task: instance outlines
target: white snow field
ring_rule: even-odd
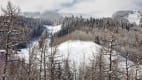
[[[76,41],[69,40],[71,41],[67,41],[65,42],[60,44],[57,48],[57,54],[58,54],[62,55],[64,59],[68,58],[69,60],[70,61],[77,64],[78,65],[81,63],[85,62],[88,63],[89,61],[89,57],[90,59],[93,55],[96,56],[100,53],[98,53],[101,47],[101,46],[98,45],[92,42],[88,41],[84,41],[74,40]]]
[[[75,64],[77,68],[78,67],[80,66],[80,64],[85,63],[87,65],[89,64],[91,59],[96,59],[98,55],[99,56],[101,54],[100,51],[102,48],[103,47],[91,41],[86,41],[74,40],[70,40],[65,42],[64,42],[59,45],[58,45],[56,50],[57,50],[56,54],[59,56],[61,56],[60,59],[61,60],[67,59],[68,57],[68,59],[71,64]],[[118,68],[123,71],[127,70],[126,69],[126,58],[123,57],[119,55],[118,56],[114,56],[113,55],[112,60],[118,59]],[[28,62],[29,54],[29,49],[22,49],[19,55],[20,57],[26,59],[24,60],[28,60],[25,62]],[[34,45],[31,47],[35,48],[35,52],[37,56],[36,58],[40,58],[40,51],[37,46],[38,46],[38,43]],[[130,68],[128,69],[133,70],[137,69],[135,68],[137,67],[132,65],[134,65],[134,63],[132,61],[128,60],[128,65]],[[104,57],[103,60],[106,64],[109,64],[109,56],[107,55],[102,56]],[[46,54],[50,54],[51,48],[48,48],[46,52],[48,53]],[[114,50],[112,54],[116,55],[116,53]],[[141,64],[139,67],[140,71],[142,68]],[[129,66],[133,66],[133,67],[131,67]],[[54,48],[53,50],[55,50]]]
[[[75,62],[76,66],[78,66],[83,63],[85,62],[87,66],[89,64],[91,59],[96,59],[101,53],[102,55],[101,50],[104,49],[103,47],[91,41],[86,41],[74,40],[70,40],[68,41],[67,41],[63,43],[60,44],[57,48],[57,54],[61,55],[63,58],[64,59],[68,58],[71,63],[74,64]],[[113,51],[112,53],[113,57],[112,55],[112,60],[116,60],[117,58],[118,62],[118,66],[121,70],[125,70],[126,68],[126,58],[123,57],[119,55],[120,54],[115,51]],[[103,59],[104,57],[103,61],[107,64],[109,64],[109,55],[103,55]],[[129,67],[134,65],[134,63],[132,61],[128,60],[128,65]],[[136,67],[132,67],[130,68],[134,68]]]
[[[127,18],[130,23],[136,23],[136,25],[139,25],[140,23],[141,16],[139,12],[138,11],[134,11],[134,13],[133,14],[129,14]]]
[[[44,28],[45,26],[49,34],[50,33],[54,34],[61,30],[61,25],[53,26],[48,25],[44,25]]]

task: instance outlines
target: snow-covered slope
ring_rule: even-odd
[[[19,53],[15,55],[17,56],[21,59],[24,59],[26,62],[27,64],[29,60],[29,49],[20,49],[22,50],[16,52]]]
[[[44,28],[45,26],[48,32],[48,33],[52,34],[50,33],[54,34],[61,30],[61,25],[53,26],[48,25],[44,25]]]
[[[132,23],[136,23],[138,26],[140,24],[141,16],[139,12],[138,11],[134,11],[131,15],[131,13],[125,18],[128,19],[129,22]]]
[[[113,14],[112,17],[113,18],[124,21],[124,22],[128,22],[133,24],[140,25],[141,24],[140,20],[141,22],[142,15],[142,11],[136,10],[130,10],[126,11],[119,11]]]
[[[98,45],[92,42],[88,41],[78,41],[80,40],[73,41],[69,40],[71,41],[67,41],[61,44],[57,47],[57,53],[63,56],[64,59],[69,58],[70,61],[73,62],[74,62],[78,65],[83,62],[85,61],[87,64],[89,61],[89,57],[90,59],[93,55],[96,56],[98,55],[100,50],[101,46]]]
[[[22,59],[22,58],[26,60],[27,63],[29,60],[29,51],[32,49],[37,48],[37,50],[38,50],[38,46],[39,40],[38,40],[36,41],[35,41],[29,44],[29,48],[22,49],[19,51],[16,52],[19,53],[15,56],[17,56]],[[50,43],[50,41],[51,41],[49,36],[50,36],[56,33],[61,30],[61,27],[62,25],[53,26],[49,25],[45,25],[43,26],[47,29],[44,30],[48,32],[47,39],[48,37],[47,42],[48,47]],[[36,51],[38,52],[40,51]],[[38,54],[37,53],[37,55],[38,55]]]
[[[65,59],[67,59],[68,58],[70,62],[70,64],[75,64],[76,67],[79,67],[81,64],[90,65],[89,63],[92,63],[90,62],[93,58],[95,62],[97,58],[101,53],[102,55],[101,50],[105,48],[91,41],[85,41],[75,40],[71,40],[64,42],[60,44],[57,48],[57,54],[62,56],[64,60]],[[123,57],[119,55],[120,54],[115,51],[113,51],[112,54],[112,59],[113,61],[117,61],[118,65],[118,68],[121,70],[119,71],[125,72],[126,70],[126,58]],[[134,63],[132,61],[128,60],[128,64],[129,70],[133,72],[134,71],[136,71],[136,69],[140,69],[139,70],[137,73],[138,75],[142,74],[142,65],[141,65],[136,68],[136,66],[134,66]],[[104,61],[106,65],[107,65],[111,64],[109,62],[109,55],[103,55],[103,61]],[[135,72],[133,74],[137,74]]]
[[[74,40],[70,40],[65,42],[64,42],[57,46],[56,47],[56,54],[60,56],[61,56],[60,59],[64,59],[63,60],[68,58],[71,64],[76,64],[76,66],[79,66],[80,64],[85,62],[87,66],[89,64],[91,59],[95,59],[101,54],[100,50],[105,48],[91,41],[86,41]],[[119,66],[118,64],[118,66],[121,70],[125,70],[126,66],[126,62],[125,64],[126,59],[123,57],[119,55],[117,56],[113,56],[112,59],[115,60],[117,59],[118,61]],[[25,49],[23,49],[19,52],[18,56],[21,58],[24,58],[28,63],[29,57],[29,48]],[[46,25],[45,27],[47,28],[48,33],[53,33],[53,34],[57,32],[61,29],[61,25],[55,26],[50,26]],[[30,48],[34,49],[36,54],[34,55],[38,56],[35,58],[40,58],[40,50],[38,46],[38,41],[35,41],[31,46]],[[103,60],[106,64],[109,64],[109,57],[108,55],[104,55]],[[48,48],[46,52],[48,53],[46,54],[50,54],[51,50],[51,47],[48,46],[47,48]],[[131,61],[128,61],[129,66],[131,66],[135,64]],[[112,54],[116,55],[118,53],[115,51],[114,50]],[[44,44],[50,45],[49,44],[50,42],[48,42]],[[136,69],[135,66],[130,68],[135,69]],[[55,50],[55,47],[53,47],[53,50]],[[47,41],[50,41],[48,38]]]
[[[57,46],[56,47],[56,55],[58,56],[62,56],[57,59],[63,60],[68,59],[70,63],[71,64],[75,64],[76,67],[79,67],[82,63],[86,65],[88,65],[92,59],[93,59],[97,60],[96,59],[101,53],[100,51],[103,47],[91,41],[85,41],[75,40],[71,40],[64,42]],[[126,58],[123,57],[119,55],[117,56],[113,56],[112,59],[113,60],[118,60],[118,67],[121,71],[125,71],[126,69]],[[35,56],[36,54],[35,58],[39,58],[40,60],[40,53],[41,53],[39,48],[38,47],[38,42],[31,46],[32,49],[35,48],[33,52],[36,53]],[[28,60],[29,56],[29,49],[22,49],[20,53],[23,53],[19,55],[20,57],[26,59],[24,60]],[[132,66],[135,64],[132,61],[128,60],[128,66],[130,67],[129,70],[134,71],[135,71],[136,67],[137,66]],[[103,61],[104,61],[106,65],[109,65],[109,57],[108,55],[104,55],[103,57]],[[46,50],[47,54],[46,55],[50,54],[51,51],[51,47],[48,47],[47,52]],[[112,55],[115,55],[118,53],[115,51],[113,51]],[[141,71],[142,67],[141,65],[137,68]],[[55,47],[53,47],[53,50],[55,50]],[[141,74],[141,72],[137,73],[140,74]],[[38,59],[37,62],[38,64]],[[47,44],[48,46],[48,43]]]
[[[30,54],[29,53],[33,52],[31,51],[38,49],[38,41],[35,41],[31,42],[28,46],[28,48],[24,48],[19,50],[18,52],[17,50],[17,54],[14,56],[16,56],[20,59],[23,59],[27,62],[25,63],[29,63],[29,56]],[[34,48],[35,48],[36,49],[34,49]]]
[[[96,58],[101,54],[102,54],[101,51],[103,48],[103,47],[91,41],[87,41],[73,40],[75,41],[71,40],[69,41],[67,41],[61,44],[57,47],[57,54],[58,54],[62,55],[64,59],[69,58],[70,62],[74,63],[75,61],[76,65],[78,65],[84,62],[84,60],[87,65],[89,63],[91,59]],[[125,63],[126,59],[123,57],[119,55],[119,54],[118,52],[118,56],[114,56],[113,55],[112,60],[118,59],[119,63],[118,62],[119,66],[119,67],[123,68],[121,67],[125,68]],[[104,55],[104,59],[103,60],[107,63],[109,63],[109,55]],[[133,62],[129,61],[128,60],[129,66],[133,65]],[[116,55],[117,55],[117,52],[116,51],[112,51],[114,52],[111,54]]]

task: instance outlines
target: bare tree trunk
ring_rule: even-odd
[[[41,60],[40,58],[40,78],[39,76],[40,80],[42,80],[42,59],[43,57],[41,52],[40,56]]]
[[[31,61],[32,57],[32,51],[31,46],[30,44],[29,51],[29,58],[28,71],[28,80],[31,80],[31,72],[32,60]]]
[[[126,80],[129,80],[129,72],[128,61],[128,57],[129,55],[127,51],[126,56]]]
[[[113,79],[112,78],[112,45],[111,47],[112,43],[113,42],[110,43],[111,49],[109,49],[109,59],[110,63],[109,68],[109,80]]]
[[[109,51],[108,55],[109,53],[109,80],[112,80],[112,50],[113,44],[112,44],[114,40],[113,39],[113,34],[112,32],[111,38],[109,42],[111,42],[109,44],[109,48],[108,53]]]
[[[12,78],[14,74],[12,74],[10,73],[12,69],[9,68],[12,63],[10,62],[17,61],[19,60],[12,60],[11,58],[15,53],[17,51],[13,51],[15,50],[17,45],[21,43],[19,42],[23,42],[21,37],[19,37],[23,32],[21,31],[24,31],[16,26],[18,26],[16,22],[16,18],[18,17],[19,10],[18,8],[13,6],[11,2],[8,2],[7,7],[8,8],[4,9],[2,8],[3,13],[4,11],[4,15],[3,18],[4,16],[3,25],[0,27],[2,27],[1,29],[4,33],[3,38],[5,41],[4,46],[5,44],[4,49],[6,51],[5,56],[5,63],[4,67],[2,80],[9,80],[11,76]],[[15,66],[14,63],[13,66]],[[15,79],[17,78],[16,76]]]
[[[112,75],[114,71],[113,70],[113,63],[112,59],[113,53],[112,55],[113,51],[113,46],[115,46],[114,41],[115,41],[114,37],[114,33],[112,32],[110,36],[108,37],[110,37],[108,41],[109,43],[107,49],[108,47],[108,50],[106,49],[103,50],[106,51],[106,54],[103,55],[109,55],[109,68],[108,75],[109,73],[108,77],[108,80],[112,80]]]
[[[47,77],[45,76],[47,75],[46,72],[46,57],[47,59],[46,55],[46,51],[45,53],[46,49],[46,44],[44,47],[44,53],[43,51],[44,57],[44,64],[43,62],[44,70],[44,80],[46,80]]]
[[[103,75],[102,77],[103,73],[103,69],[102,71],[103,64],[102,66],[103,62],[102,64],[103,56],[104,55],[100,54],[99,61],[100,62],[99,65],[99,71],[100,73],[99,74],[100,80],[103,80]]]

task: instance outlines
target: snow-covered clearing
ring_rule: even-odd
[[[61,25],[53,26],[48,25],[44,25],[46,28],[49,34],[50,33],[54,34],[61,30]]]

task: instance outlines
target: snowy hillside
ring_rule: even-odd
[[[60,59],[63,60],[68,58],[70,63],[75,65],[78,66],[83,63],[85,63],[87,65],[89,64],[91,59],[95,59],[101,54],[103,53],[99,52],[103,49],[105,49],[103,47],[91,41],[86,41],[74,40],[71,40],[64,42],[57,46],[56,47],[56,54],[59,56],[61,56]],[[112,56],[112,60],[118,60],[118,65],[119,69],[123,71],[124,70],[126,69],[126,58],[123,57],[119,55],[119,54],[118,52],[118,56]],[[19,54],[17,55],[21,58],[24,58],[26,61],[27,63],[29,59],[29,48],[26,49],[20,49],[22,50],[18,52]],[[45,26],[48,32],[49,33],[53,33],[53,34],[57,32],[61,29],[61,25],[55,26],[51,26],[47,25]],[[36,58],[40,58],[40,53],[41,53],[39,48],[38,45],[39,44],[38,41],[36,41],[34,42],[33,43],[30,48],[34,49],[36,54],[35,53],[36,57]],[[109,56],[107,55],[102,56],[104,57],[103,62],[104,60],[105,64],[109,64]],[[47,48],[48,48],[46,52],[47,52],[47,55],[51,53],[51,47],[48,46]],[[128,65],[129,67],[134,65],[134,63],[133,62],[129,60],[128,63]],[[50,37],[45,44],[48,45],[49,45],[50,41]],[[113,51],[112,55],[117,55],[117,52],[115,51]],[[130,68],[133,70],[137,69],[135,67],[135,66]],[[141,65],[139,68],[140,70],[142,67]],[[53,47],[53,50],[55,50],[55,47]]]
[[[84,61],[88,63],[89,61],[89,57],[90,59],[93,55],[93,53],[95,57],[96,56],[100,53],[98,53],[101,47],[101,46],[98,45],[92,42],[88,41],[82,41],[76,40],[78,41],[73,41],[69,40],[71,41],[67,41],[61,44],[57,47],[57,53],[63,56],[64,59],[69,58],[70,61],[73,62],[74,62],[78,65],[81,63],[85,62]]]
[[[76,41],[69,40],[71,41],[67,41],[61,44],[57,47],[57,54],[59,54],[63,56],[63,60],[64,59],[68,58],[71,63],[75,63],[77,66],[84,62],[84,60],[87,65],[89,63],[91,59],[96,58],[101,54],[102,54],[101,51],[102,48],[103,50],[103,47],[91,41],[86,41],[74,40]],[[119,54],[117,55],[119,56],[112,56],[112,60],[114,60],[118,59],[119,68],[121,69],[125,69],[126,68],[125,61],[126,63],[126,59],[123,57],[119,55],[120,54],[115,51],[114,50],[112,54],[115,55]],[[109,57],[108,55],[104,55],[104,59],[103,59],[106,64],[109,64]],[[132,66],[134,63],[132,61],[128,61],[129,66]]]
[[[100,51],[102,47],[102,46],[99,45],[91,41],[83,41],[75,40],[73,41],[72,40],[64,42],[57,46],[56,53],[57,56],[62,56],[57,59],[59,60],[63,60],[63,61],[67,59],[67,57],[69,61],[71,66],[73,67],[73,66],[77,68],[82,64],[89,65],[90,61],[93,59],[95,59],[95,62],[98,55],[99,56],[101,54]],[[121,70],[119,71],[125,72],[126,68],[126,58],[123,57],[119,55],[118,56],[114,56],[113,55],[112,60],[118,60],[118,68]],[[39,48],[38,47],[38,43],[35,43],[32,47],[32,49],[34,49],[33,53],[34,52],[36,56],[31,56],[37,59],[37,61],[36,61],[39,66],[39,62],[40,63],[38,60],[40,59],[40,55],[41,53]],[[29,49],[22,49],[20,53],[22,54],[18,55],[22,58],[24,58],[26,61],[27,63],[29,60]],[[133,62],[128,60],[128,64],[129,70],[130,70],[135,73],[132,74],[136,74],[134,71],[137,69],[136,66],[132,66],[135,64]],[[109,57],[108,55],[104,55],[103,57],[103,61],[104,61],[106,65],[109,65]],[[137,74],[142,74],[141,69],[142,71],[142,65],[140,65],[139,67],[138,65],[139,72],[137,72]],[[51,48],[48,48],[46,52],[46,55],[49,55],[51,51]],[[116,55],[116,53],[114,50],[112,54]],[[54,48],[53,50],[55,50]]]
[[[37,50],[38,50],[38,43],[39,43],[39,40],[37,40],[29,44],[29,48],[21,49],[20,51],[18,51],[18,54],[16,56],[18,56],[19,58],[24,58],[26,61],[28,63],[29,60],[29,51],[30,51],[30,49],[37,48]],[[61,25],[57,25],[58,26],[44,25],[45,28],[47,29],[45,31],[49,32],[47,34],[49,35],[47,37],[48,37],[47,41],[48,42],[47,45],[49,45],[51,40],[50,40],[50,37],[49,36],[53,35],[54,34],[61,30]],[[31,48],[29,49],[29,48]],[[39,52],[39,51],[38,51]]]
[[[91,59],[94,59],[102,53],[100,51],[102,48],[103,47],[93,42],[89,41],[81,41],[77,40],[73,41],[72,40],[64,42],[59,45],[58,45],[56,50],[57,50],[56,54],[63,57],[59,58],[62,60],[63,58],[63,60],[68,58],[71,64],[76,64],[74,65],[78,66],[83,63],[85,62],[86,66],[87,65],[89,64]],[[126,59],[123,57],[119,55],[118,56],[114,56],[113,55],[112,60],[114,60],[118,59],[118,62],[119,66],[118,66],[121,70],[125,70],[126,66]],[[25,58],[25,60],[28,60],[29,56],[29,49],[22,49],[19,55],[21,58]],[[40,54],[40,49],[39,52],[38,49],[38,43],[36,43],[31,47],[37,49],[35,50],[36,54],[37,52],[38,51],[38,54],[37,54],[37,58],[39,58]],[[107,55],[105,55],[103,60],[107,63],[105,64],[109,64],[109,56]],[[131,66],[135,65],[134,64],[132,61],[128,61],[128,65]],[[47,50],[48,54],[49,54],[51,50],[51,48],[47,49],[48,51]],[[116,55],[116,53],[114,50],[112,54]],[[132,69],[135,69],[135,67],[132,67]]]
[[[132,10],[128,11],[119,11],[113,14],[112,17],[113,18],[124,21],[125,22],[127,22],[138,25],[140,24],[140,21],[142,17],[142,12],[137,10]]]
[[[48,33],[51,34],[51,33],[54,34],[61,30],[61,25],[53,26],[48,25],[44,25],[44,27],[46,27]]]
[[[138,11],[134,11],[131,15],[131,12],[128,16],[128,17],[125,18],[128,19],[129,22],[132,23],[136,23],[138,26],[140,23],[141,16],[140,13]]]

